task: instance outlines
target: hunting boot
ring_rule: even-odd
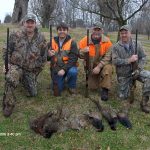
[[[101,100],[103,101],[107,101],[108,99],[108,89],[106,88],[102,88],[101,93]]]
[[[5,117],[9,117],[12,113],[14,108],[15,99],[16,99],[13,93],[13,89],[10,85],[6,84],[5,89],[4,95],[3,98],[3,114]]]
[[[72,95],[76,95],[77,93],[77,92],[76,88],[68,88],[69,93]]]
[[[142,100],[140,104],[141,110],[146,113],[150,113],[150,107],[148,106],[149,96],[144,96],[143,95]]]

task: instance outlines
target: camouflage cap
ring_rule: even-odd
[[[33,14],[27,14],[24,18],[24,20],[25,22],[29,20],[34,20],[32,21],[36,22],[36,16]]]
[[[102,29],[103,27],[102,23],[100,22],[96,22],[93,24],[93,28],[98,28]]]
[[[131,27],[128,25],[124,25],[120,28],[120,32],[121,30],[125,30],[131,32]]]

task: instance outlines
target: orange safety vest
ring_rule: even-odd
[[[69,59],[67,55],[69,52],[71,48],[72,39],[69,40],[63,44],[62,49],[61,47],[61,52],[62,50],[66,52],[65,53],[64,52],[62,58],[64,63],[67,63]],[[55,50],[55,51],[57,54],[59,49],[58,45],[54,39],[52,39],[52,49]],[[54,60],[57,61],[57,60],[58,59]]]
[[[102,56],[105,54],[112,45],[111,41],[107,37],[103,36],[102,39],[102,41],[98,44],[100,44],[99,55]],[[94,57],[96,53],[95,51],[95,47],[93,43],[92,42],[91,40],[89,43],[89,55],[90,57]],[[79,47],[79,49],[85,49],[83,48],[87,47],[87,36],[86,36],[82,39],[81,40],[78,45]]]

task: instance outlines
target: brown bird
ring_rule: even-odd
[[[31,129],[35,131],[37,133],[41,135],[44,135],[44,132],[43,127],[45,123],[46,120],[54,114],[50,111],[51,112],[49,112],[46,114],[41,116],[36,119],[32,120],[31,119],[29,124]]]
[[[117,119],[117,115],[116,114],[111,108],[107,108],[103,107],[102,106],[99,101],[94,100],[96,99],[90,98],[91,101],[94,102],[97,107],[101,113],[104,118],[105,118],[109,125],[112,130],[116,130]]]
[[[132,128],[132,125],[128,117],[128,116],[123,113],[118,113],[117,116],[120,123],[127,128],[130,129]]]
[[[84,114],[88,122],[94,126],[97,130],[99,132],[100,132],[104,130],[104,126],[102,122],[102,120],[100,116],[97,112],[91,112],[87,114]]]

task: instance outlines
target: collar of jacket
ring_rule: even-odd
[[[123,47],[124,47],[124,45],[120,39],[118,42],[118,44]],[[131,45],[132,43],[133,45],[133,40],[131,38],[130,40],[127,44]]]
[[[109,38],[107,37],[103,34],[102,33],[101,40],[100,42],[105,43],[105,42],[109,42]],[[93,44],[92,39],[91,41],[91,37],[89,43],[92,44]]]
[[[23,37],[27,37],[27,33],[25,29],[23,28],[21,33]],[[39,32],[37,26],[34,31],[34,36],[32,37],[36,37]]]
[[[63,44],[70,40],[71,38],[71,36],[69,35],[67,35],[63,43]],[[59,46],[59,36],[55,36],[57,37],[54,37],[54,39]]]

